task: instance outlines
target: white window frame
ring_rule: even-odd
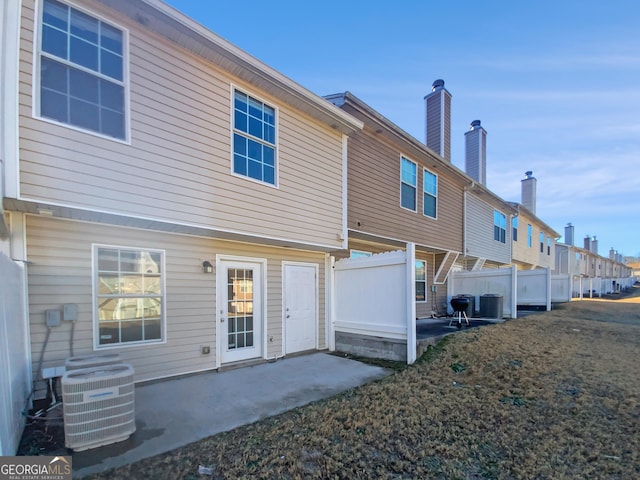
[[[501,243],[506,244],[507,236],[506,237],[507,229],[507,216],[502,212],[494,208],[494,233],[493,240]],[[500,224],[497,224],[496,220],[499,215],[499,219],[504,222],[504,225]],[[496,227],[498,228],[499,238],[496,238]]]
[[[424,217],[432,219],[437,220],[438,216],[438,211],[439,203],[438,199],[439,195],[438,196],[439,184],[439,176],[435,173],[426,168],[423,168],[423,176],[422,180],[423,184],[422,212]],[[425,183],[424,180],[425,172],[429,173],[435,177],[436,187],[436,191],[435,195],[431,194],[432,193],[426,191]],[[425,194],[435,198],[435,215],[433,216],[425,214],[425,209],[424,198]]]
[[[418,199],[417,195],[418,185],[418,164],[407,157],[401,154],[400,159],[400,186],[399,199],[400,207],[404,209],[412,212],[417,213],[418,209]],[[415,204],[413,209],[407,207],[403,205],[402,190],[402,185],[406,185],[414,189],[414,200]],[[403,166],[404,160],[411,164],[415,167],[415,185],[411,185],[403,180]]]
[[[78,65],[42,51],[42,32],[43,24],[44,0],[37,0],[36,10],[37,14],[37,27],[34,37],[33,59],[32,108],[32,116],[41,121],[60,126],[79,132],[92,135],[100,138],[129,145],[131,144],[130,109],[130,71],[129,66],[130,62],[129,47],[129,30],[113,21],[87,9],[65,0],[55,0],[121,31],[123,36],[122,56],[123,60],[123,79],[121,83],[124,89],[124,138],[113,137],[93,130],[87,129],[40,115],[41,105],[40,91],[41,87],[41,60],[42,55],[55,61],[89,73],[100,78],[104,78],[100,73],[85,69]],[[119,83],[114,79],[108,77],[110,82]]]
[[[232,176],[253,182],[263,186],[279,189],[279,179],[280,163],[279,154],[280,150],[279,145],[280,119],[280,114],[279,107],[272,102],[267,100],[244,87],[234,84],[230,84],[230,116],[231,120],[230,127],[230,172]],[[235,172],[234,167],[234,134],[237,133],[246,138],[254,140],[262,144],[274,146],[274,157],[275,167],[273,184],[245,175]],[[236,91],[253,98],[274,109],[274,116],[275,136],[273,145],[258,137],[254,137],[247,132],[235,129],[235,95]]]
[[[93,345],[94,350],[103,350],[117,348],[131,348],[145,346],[164,344],[167,342],[166,288],[166,251],[162,249],[103,244],[92,244],[92,277]],[[101,345],[99,339],[100,334],[99,327],[99,313],[98,304],[99,300],[98,291],[98,277],[99,273],[98,262],[98,249],[110,249],[157,253],[161,255],[161,271],[160,276],[161,294],[153,297],[161,296],[161,302],[160,339],[146,340],[131,342],[120,342]]]
[[[424,283],[424,300],[419,300],[415,299],[416,303],[418,303],[422,304],[427,303],[428,299],[427,282],[427,265],[428,265],[426,260],[418,259],[416,259],[416,263],[421,261],[424,265],[424,280],[418,280],[417,273],[416,271],[415,280],[416,285],[419,283]],[[416,269],[417,271],[417,267],[416,265]],[[417,288],[416,291],[417,293]]]

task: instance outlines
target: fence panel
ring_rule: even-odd
[[[333,271],[333,320],[333,327],[337,348],[346,349],[358,354],[396,359],[406,359],[409,364],[415,361],[416,344],[415,305],[415,248],[410,244],[405,251],[388,252],[354,259],[343,259],[336,262]]]
[[[19,266],[5,255],[0,252],[0,399],[0,455],[15,455],[24,427],[24,419],[22,412],[27,404],[30,388],[30,364],[27,331],[27,323],[24,317],[24,268]]]
[[[538,269],[534,270],[522,270],[518,271],[517,292],[517,304],[523,306],[546,306],[549,311],[551,308],[551,294],[550,273],[550,269]]]
[[[560,303],[569,302],[572,297],[572,280],[570,275],[566,274],[557,274],[551,276],[551,303]]]
[[[514,300],[515,296],[514,288],[515,278],[515,266],[510,268],[490,269],[475,271],[467,271],[453,272],[449,284],[448,294],[449,300],[456,295],[472,295],[476,297],[476,305],[479,305],[479,296],[486,294],[497,294],[503,296],[503,314],[505,317],[516,318],[517,314],[516,304]]]

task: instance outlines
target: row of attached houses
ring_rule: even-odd
[[[557,243],[554,273],[570,275],[572,282],[572,293],[574,297],[578,297],[617,293],[632,285],[638,276],[631,266],[624,263],[622,255],[611,249],[608,258],[598,254],[598,240],[594,237],[586,236],[582,247],[574,245],[575,228],[570,222],[565,228],[564,243]]]
[[[365,255],[416,246],[416,314],[426,317],[446,303],[446,284],[450,271],[515,265],[527,269],[552,267],[558,233],[535,216],[535,206],[504,201],[484,186],[484,130],[475,122],[467,139],[467,151],[482,156],[466,173],[452,165],[450,157],[450,96],[439,80],[426,98],[427,142],[419,142],[349,92],[319,97],[159,0],[26,0],[2,3],[0,20],[2,110],[1,139],[0,278],[10,275],[17,281],[3,284],[3,342],[12,349],[1,359],[11,377],[0,394],[9,399],[0,414],[17,425],[0,439],[0,453],[14,453],[21,414],[29,400],[47,395],[43,369],[62,365],[67,357],[100,352],[116,353],[135,368],[137,382],[221,368],[241,362],[274,359],[304,351],[328,349],[331,344],[331,258]],[[523,182],[523,194],[530,186],[529,176]]]

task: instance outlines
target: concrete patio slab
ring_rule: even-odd
[[[136,386],[136,432],[126,441],[73,454],[74,478],[80,478],[89,474],[132,463],[141,459],[161,454],[215,434],[233,429],[339,393],[391,374],[389,370],[325,353],[315,353],[279,360],[275,362],[220,372],[210,372]]]

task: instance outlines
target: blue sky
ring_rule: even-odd
[[[575,225],[575,244],[582,246],[584,236],[597,236],[600,254],[607,257],[610,247],[625,255],[640,256],[640,3],[636,0],[475,1],[463,0],[336,1],[248,0],[168,0],[169,4],[320,96],[348,90],[416,138],[424,142],[424,99],[435,79],[442,78],[452,95],[452,162],[464,170],[464,134],[472,120],[479,119],[487,132],[487,187],[508,201],[520,201],[520,187],[525,171],[532,170],[537,180],[537,215],[562,235],[568,221]]]

